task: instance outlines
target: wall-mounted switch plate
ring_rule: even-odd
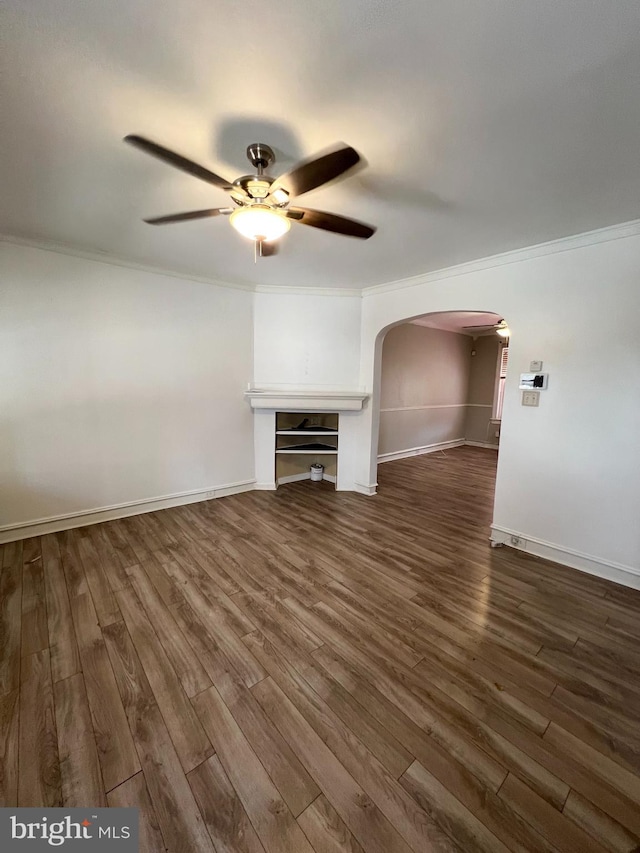
[[[543,362],[541,361],[531,361],[530,364],[530,372],[534,373],[538,373],[542,371]]]
[[[536,391],[524,391],[522,395],[522,406],[537,407],[539,406],[539,399],[540,393]]]

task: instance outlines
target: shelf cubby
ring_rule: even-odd
[[[335,481],[337,476],[337,466],[339,431],[339,417],[337,413],[327,412],[314,413],[306,412],[276,412],[275,446],[276,484],[305,478],[309,473],[311,465],[315,462],[324,465],[324,477]]]

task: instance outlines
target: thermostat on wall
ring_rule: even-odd
[[[548,374],[540,373],[524,373],[520,375],[520,381],[519,388],[523,390],[542,390],[547,388]]]

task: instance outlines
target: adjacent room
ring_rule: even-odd
[[[394,327],[385,336],[382,353],[378,463],[430,452],[441,452],[463,444],[497,450],[499,443],[510,334],[508,324],[495,314],[463,311],[428,315]]]
[[[180,853],[639,853],[640,839],[640,397],[635,391],[640,368],[640,6],[635,2],[461,0],[238,2],[229,0],[7,0],[0,7],[2,122],[0,224],[0,850],[71,848]]]

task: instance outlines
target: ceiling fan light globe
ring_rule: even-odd
[[[279,238],[289,231],[290,223],[288,219],[267,205],[256,204],[239,208],[231,214],[230,221],[233,227],[242,235],[252,240],[258,240],[271,241]]]

